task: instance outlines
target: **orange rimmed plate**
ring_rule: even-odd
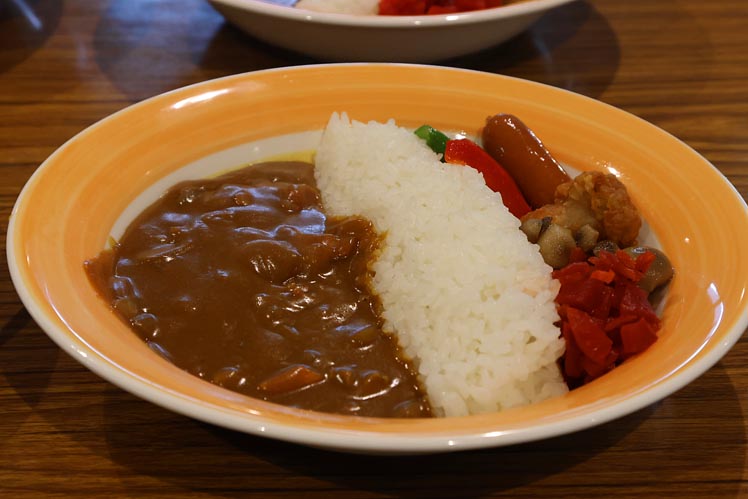
[[[14,284],[33,318],[58,345],[101,377],[149,401],[191,417],[244,432],[336,450],[371,453],[425,453],[504,445],[540,439],[586,428],[631,413],[678,390],[715,364],[739,338],[748,324],[746,287],[748,280],[748,207],[729,182],[707,161],[671,135],[631,115],[591,99],[551,87],[498,75],[437,67],[384,64],[345,64],[284,68],[234,76],[190,86],[141,102],[93,125],[57,150],[33,175],[17,200],[8,229],[8,260]],[[427,123],[439,128],[476,133],[488,113],[513,112],[534,129],[560,161],[576,169],[613,171],[623,180],[659,242],[678,270],[666,297],[659,341],[649,350],[587,386],[542,403],[492,414],[443,419],[391,420],[330,415],[279,406],[231,392],[187,374],[156,355],[117,318],[90,285],[83,270],[83,261],[96,255],[141,207],[178,179],[206,175],[266,157],[308,148],[333,111],[346,111],[354,120],[394,120],[407,127]]]

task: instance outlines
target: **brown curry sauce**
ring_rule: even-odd
[[[85,263],[92,284],[120,316],[156,352],[191,374],[223,387],[264,400],[317,411],[380,417],[430,417],[429,403],[409,362],[403,356],[394,339],[382,331],[377,298],[368,291],[368,264],[380,240],[368,221],[359,217],[327,218],[322,209],[311,163],[277,162],[254,165],[213,179],[184,182],[174,187],[134,220],[116,246]]]

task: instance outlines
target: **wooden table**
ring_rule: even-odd
[[[328,453],[231,432],[179,416],[138,399],[106,383],[61,352],[33,322],[17,297],[4,258],[0,268],[0,497],[11,499],[29,497],[338,497],[748,497],[748,339],[741,340],[719,364],[680,392],[629,417],[580,433],[531,444],[474,452],[411,458],[360,457]],[[3,252],[8,216],[21,187],[39,164],[57,147],[88,125],[134,102],[177,87],[228,74],[315,61],[259,43],[228,25],[204,0],[0,0],[0,212]],[[746,198],[748,194],[748,1],[739,0],[597,0],[573,3],[548,14],[528,32],[498,48],[444,63],[530,79],[575,91],[625,109],[678,136],[717,166]]]

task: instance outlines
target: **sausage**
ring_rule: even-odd
[[[570,180],[569,176],[532,131],[515,116],[508,114],[498,114],[488,118],[482,132],[482,146],[512,177],[533,209],[554,203],[554,195],[557,186]]]

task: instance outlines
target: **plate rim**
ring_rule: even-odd
[[[48,336],[66,352],[102,378],[152,403],[192,418],[244,432],[307,445],[351,452],[402,454],[430,453],[509,445],[548,438],[592,427],[632,413],[679,390],[704,373],[723,357],[742,335],[748,325],[748,309],[744,308],[741,315],[729,326],[725,339],[700,358],[682,369],[678,377],[671,377],[628,399],[626,404],[600,409],[593,414],[573,417],[529,428],[472,435],[421,435],[385,434],[369,431],[333,430],[314,428],[300,428],[284,424],[267,423],[250,416],[240,418],[228,409],[210,404],[196,404],[194,399],[177,394],[154,391],[139,379],[130,375],[122,376],[112,372],[112,366],[99,364],[95,359],[101,359],[98,353],[60,333],[53,322],[36,308],[34,299],[27,289],[24,276],[16,263],[20,257],[16,247],[19,242],[16,238],[19,206],[45,169],[64,148],[69,147],[98,126],[136,108],[175,93],[197,88],[223,80],[239,80],[258,73],[299,71],[334,66],[405,66],[440,71],[465,72],[515,80],[583,98],[632,117],[677,141],[719,174],[741,205],[748,220],[748,206],[737,190],[718,169],[687,144],[660,128],[632,114],[597,100],[566,90],[527,80],[477,71],[415,64],[361,63],[343,63],[276,68],[208,80],[160,94],[122,109],[98,121],[72,137],[52,153],[35,171],[21,190],[11,212],[6,239],[6,251],[11,279],[26,309]],[[334,443],[322,441],[325,437],[334,437]]]

